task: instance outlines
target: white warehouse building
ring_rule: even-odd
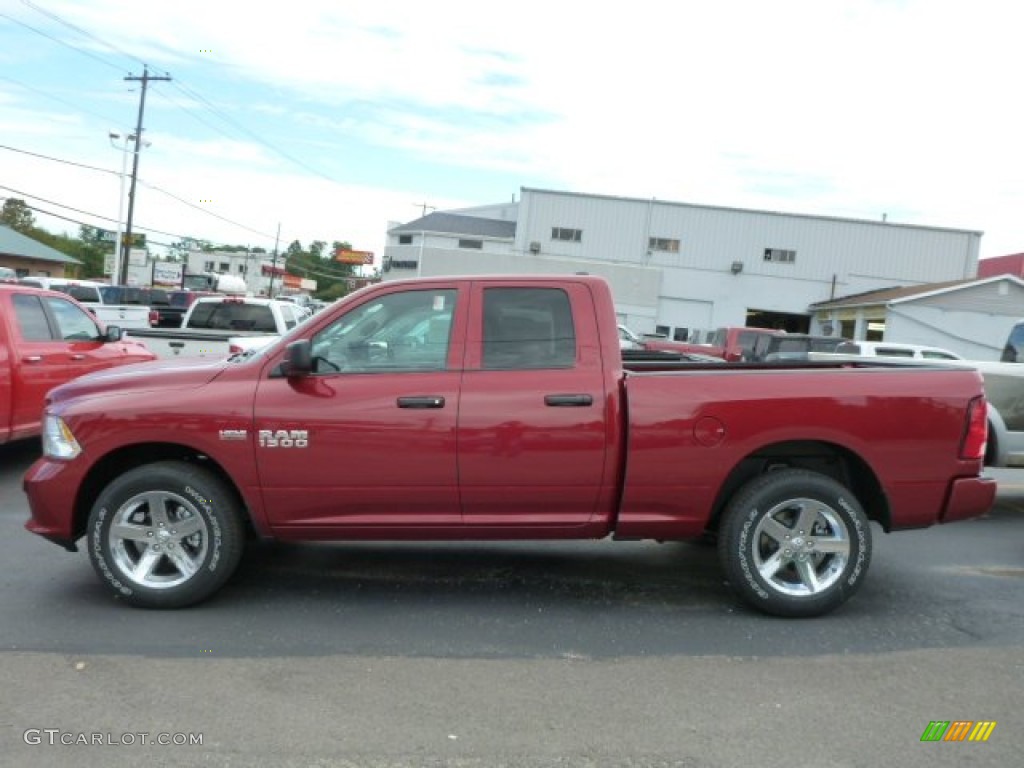
[[[432,213],[412,222],[390,224],[383,261],[384,280],[418,276],[586,272],[605,276],[611,284],[620,321],[641,333],[657,333],[681,340],[706,340],[707,333],[721,326],[757,326],[835,335],[851,329],[821,327],[809,305],[866,291],[972,278],[976,275],[981,232],[858,220],[522,188],[519,202]]]

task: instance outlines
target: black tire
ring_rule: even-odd
[[[117,597],[133,605],[149,608],[180,608],[200,602],[218,590],[236,570],[244,546],[245,530],[236,498],[213,472],[191,463],[170,461],[141,466],[117,478],[104,489],[91,510],[87,529],[89,555],[95,570]]]
[[[820,473],[799,469],[784,469],[759,476],[738,490],[726,508],[719,531],[719,557],[731,586],[746,603],[766,613],[788,617],[810,617],[822,615],[838,607],[856,592],[866,576],[872,549],[870,524],[858,500],[846,487]]]

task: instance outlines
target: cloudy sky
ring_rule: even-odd
[[[414,220],[429,206],[443,210],[512,200],[523,186],[577,192],[888,221],[983,231],[981,257],[1024,252],[1024,166],[1021,159],[1019,34],[1024,11],[1003,0],[774,0],[636,0],[618,5],[568,0],[495,4],[457,0],[293,0],[278,4],[224,0],[0,0],[0,197],[19,197],[40,210],[115,230],[123,154],[107,135],[134,131],[141,89],[125,76],[171,76],[148,88],[134,222],[155,243],[171,243],[183,236],[272,249],[279,224],[282,248],[293,240],[346,240],[381,257],[389,222]],[[77,224],[38,213],[36,221],[52,231],[77,231]]]

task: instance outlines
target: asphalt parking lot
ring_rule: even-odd
[[[839,611],[817,620],[782,620],[756,614],[739,605],[723,581],[713,550],[700,546],[643,542],[453,543],[277,545],[253,548],[224,592],[204,605],[184,611],[144,611],[121,606],[100,587],[84,553],[70,554],[22,530],[28,510],[18,484],[31,452],[0,449],[0,561],[7,565],[0,583],[0,681],[0,753],[17,765],[110,765],[381,766],[735,766],[755,760],[761,766],[1001,766],[1021,764],[1024,739],[1019,703],[1024,674],[1024,470],[995,470],[1001,497],[991,514],[977,520],[887,536],[878,533],[872,571],[861,592]],[[51,729],[63,734],[202,734],[203,745],[54,745],[26,742],[26,733]],[[946,719],[997,723],[985,744],[921,743],[929,723]]]

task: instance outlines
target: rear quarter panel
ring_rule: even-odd
[[[5,307],[0,305],[0,444],[7,442],[10,438],[11,428],[13,380],[12,375],[12,350],[10,346]],[[6,296],[0,296],[0,302],[6,301]]]
[[[936,523],[953,477],[977,476],[981,463],[958,458],[968,402],[982,392],[980,376],[973,370],[918,368],[864,368],[789,368],[781,370],[704,370],[689,372],[628,374],[624,384],[629,416],[626,473],[617,530],[620,535],[679,538],[699,535],[708,521],[723,483],[744,458],[773,445],[794,441],[820,441],[858,455],[879,480],[889,504],[893,528],[918,527]]]

